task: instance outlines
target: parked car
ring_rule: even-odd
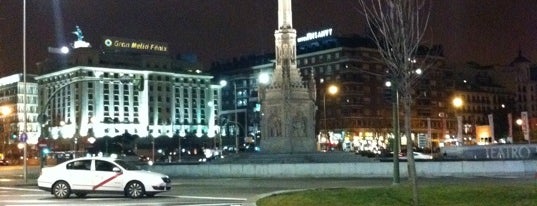
[[[67,161],[52,167],[43,168],[40,176],[37,181],[39,188],[49,192],[57,198],[69,198],[72,192],[79,197],[84,197],[90,193],[118,193],[133,198],[139,198],[144,196],[153,197],[155,194],[171,190],[171,182],[169,176],[163,174],[142,170],[132,163],[120,159],[101,157],[84,157]]]

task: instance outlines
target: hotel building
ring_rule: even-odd
[[[43,117],[43,137],[54,139],[74,139],[74,150],[78,150],[77,142],[87,144],[87,140],[92,137],[99,139],[104,137],[111,138],[122,136],[137,139],[141,142],[145,139],[164,137],[176,139],[176,144],[167,145],[169,151],[176,151],[181,143],[180,138],[214,138],[219,131],[216,119],[221,107],[220,86],[213,83],[213,77],[205,72],[199,64],[169,57],[167,53],[167,44],[163,43],[108,37],[103,37],[102,49],[78,48],[67,54],[56,54],[51,58],[38,64],[42,74],[36,77],[39,87],[40,113]],[[123,145],[123,149],[136,148],[136,144],[130,147]]]

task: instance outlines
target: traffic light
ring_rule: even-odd
[[[47,156],[50,151],[51,150],[47,147],[43,147],[41,151],[42,153],[42,157],[43,157]]]
[[[17,139],[17,135],[18,134],[14,133],[11,135],[11,139]]]

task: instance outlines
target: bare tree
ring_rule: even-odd
[[[404,131],[407,138],[407,155],[409,180],[412,186],[413,192],[413,205],[419,205],[416,168],[413,153],[413,142],[411,136],[411,111],[413,86],[417,81],[422,71],[418,69],[425,68],[416,60],[418,48],[419,48],[427,28],[430,14],[430,4],[425,0],[360,0],[363,13],[366,18],[372,37],[378,48],[382,62],[386,64],[391,81],[398,98],[400,97],[403,106],[404,116]],[[398,155],[398,151],[394,151],[394,155]],[[398,143],[398,135],[395,136]]]

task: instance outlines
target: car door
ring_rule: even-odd
[[[77,160],[66,164],[65,173],[66,174],[61,174],[68,182],[70,185],[72,190],[91,190],[92,184],[90,178],[86,178],[91,176],[91,160]]]
[[[116,172],[113,171],[114,167],[118,167],[111,162],[103,160],[95,160],[95,172],[93,180],[94,180],[92,190],[97,191],[123,191],[122,175],[122,171]]]

